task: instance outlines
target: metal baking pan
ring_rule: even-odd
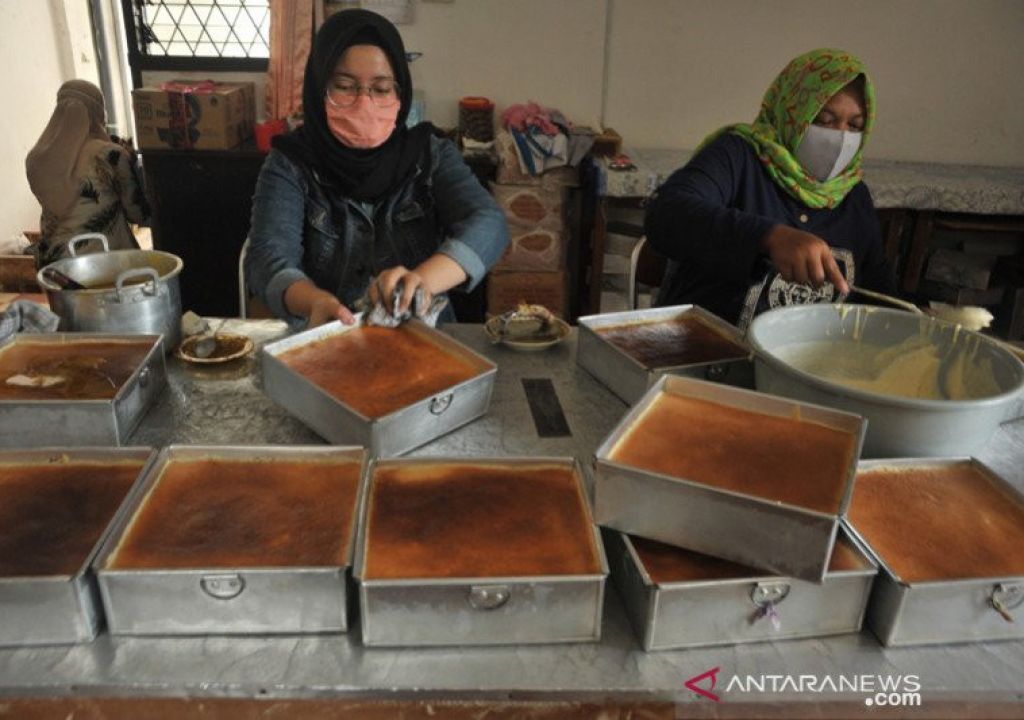
[[[363,448],[338,447],[228,446],[170,446],[162,450],[140,484],[140,490],[108,538],[94,564],[111,635],[223,635],[325,633],[347,632],[348,581],[355,536],[355,518],[365,478],[366,454]],[[359,485],[349,511],[352,515],[343,564],[305,567],[299,565],[182,567],[166,568],[119,568],[114,561],[118,548],[171,462],[209,459],[222,461],[287,460],[319,462],[359,463]]]
[[[358,581],[363,644],[370,646],[443,646],[594,642],[600,639],[605,579],[609,570],[598,531],[594,525],[585,496],[579,464],[572,458],[479,458],[475,459],[431,458],[374,461],[360,514],[360,530],[354,573]],[[511,468],[552,464],[571,468],[580,496],[587,531],[587,542],[591,543],[601,571],[595,574],[488,577],[444,577],[381,579],[366,579],[368,516],[374,488],[374,471],[396,465],[434,465],[438,464]],[[459,517],[451,517],[449,522],[461,522]],[[437,553],[444,554],[446,548],[437,548]]]
[[[114,512],[97,539],[87,550],[83,561],[74,572],[69,574],[6,576],[0,577],[0,645],[72,644],[91,640],[102,626],[102,609],[95,579],[89,566],[117,519],[123,515],[125,506],[139,485],[138,478],[145,473],[156,454],[149,448],[134,448],[54,448],[0,451],[0,464],[50,465],[60,462],[100,462],[105,463],[136,462],[141,465],[134,482],[126,491],[118,509]],[[81,499],[76,495],[74,503]],[[12,532],[8,526],[4,531]]]
[[[0,446],[19,447],[60,446],[121,446],[138,425],[149,406],[166,385],[166,369],[161,335],[123,335],[92,333],[53,333],[48,334],[16,335],[0,345],[0,352],[11,343],[25,342],[67,345],[69,353],[73,353],[75,343],[85,341],[150,341],[153,347],[112,399],[92,400],[53,399],[35,400],[0,400]]]
[[[753,356],[742,333],[734,326],[701,307],[693,305],[681,305],[579,317],[578,322],[579,329],[577,363],[628,404],[634,404],[660,376],[667,374],[691,377],[747,388],[754,388]],[[624,349],[610,342],[602,336],[601,329],[627,325],[639,326],[676,320],[683,318],[695,318],[748,352],[745,356],[692,364],[651,367],[631,355]]]
[[[673,376],[663,376],[627,414],[596,451],[595,515],[599,525],[782,575],[818,582],[824,578],[841,516],[849,502],[866,423],[859,416],[719,384]],[[618,441],[624,437],[663,393],[689,397],[768,416],[800,419],[853,435],[853,453],[844,476],[835,481],[843,486],[837,510],[834,514],[716,487],[713,478],[683,478],[622,464],[610,457]],[[677,428],[680,434],[702,433],[701,426]]]
[[[375,457],[389,457],[403,454],[427,443],[485,414],[488,408],[497,368],[495,364],[446,335],[414,319],[406,325],[441,348],[462,356],[481,369],[479,374],[438,393],[378,418],[368,418],[287,366],[278,357],[289,350],[336,334],[348,332],[358,327],[358,323],[350,327],[335,321],[264,346],[261,355],[264,392],[270,397],[331,443],[365,446]]]
[[[645,651],[813,637],[858,632],[861,627],[871,587],[877,568],[872,559],[847,535],[848,545],[861,568],[830,569],[820,585],[797,579],[762,574],[752,570],[748,574],[712,579],[698,579],[660,583],[652,578],[632,538],[623,533],[606,529],[604,535],[612,577],[636,633]]]
[[[1018,639],[1024,638],[1024,576],[1016,576],[908,582],[901,579],[848,517],[843,520],[848,531],[873,553],[880,569],[869,604],[866,622],[882,644],[888,647]],[[1011,498],[1024,505],[1024,496],[984,464],[973,458],[916,458],[910,459],[861,461],[859,471],[882,467],[915,466],[940,466],[969,462],[989,478]],[[952,512],[964,512],[963,507]]]

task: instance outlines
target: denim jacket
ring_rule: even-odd
[[[510,242],[507,225],[501,209],[464,163],[453,142],[431,137],[429,164],[422,160],[404,185],[375,204],[351,199],[320,179],[312,168],[301,165],[277,150],[271,151],[262,168],[254,195],[245,273],[248,287],[262,299],[276,315],[298,328],[304,320],[289,313],[284,303],[284,291],[297,280],[309,279],[318,287],[333,293],[349,308],[366,292],[370,279],[383,270],[400,264],[412,269],[437,252],[450,257],[466,271],[467,281],[457,289],[468,291],[476,287]]]

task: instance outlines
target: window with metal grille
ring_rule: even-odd
[[[129,47],[129,59],[134,69],[145,70],[264,70],[269,56],[269,37],[270,17],[269,0],[122,0]]]

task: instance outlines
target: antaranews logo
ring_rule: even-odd
[[[864,705],[871,707],[914,707],[922,705],[920,676],[913,674],[881,675],[862,674],[856,675],[762,674],[758,675],[732,675],[725,684],[722,694],[741,694],[756,693],[761,695],[779,693],[808,693],[812,694],[841,693],[864,693]],[[713,692],[718,684],[721,667],[714,667],[683,682],[687,689],[704,698],[716,702],[723,699]]]

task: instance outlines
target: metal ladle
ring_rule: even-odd
[[[921,309],[912,303],[889,295],[862,288],[854,285],[849,286],[851,293],[857,293],[892,305],[908,311],[912,313],[924,315],[924,313]]]
[[[217,335],[220,331],[228,318],[223,318],[218,325],[216,329],[200,337],[194,344],[192,350],[192,354],[196,357],[203,359],[210,357],[217,348]]]

